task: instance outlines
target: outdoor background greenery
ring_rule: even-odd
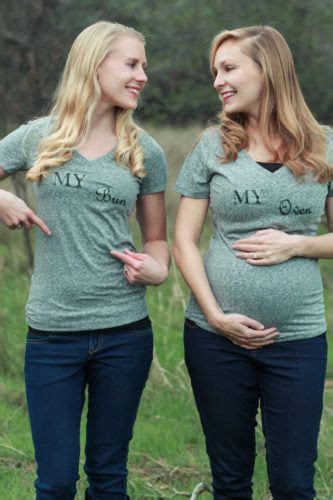
[[[156,124],[204,123],[217,113],[216,97],[211,85],[212,79],[208,69],[207,59],[211,38],[221,30],[256,24],[269,24],[280,30],[290,44],[301,84],[308,103],[320,121],[330,123],[332,119],[333,103],[332,83],[333,79],[332,49],[333,33],[333,0],[257,0],[253,2],[246,0],[128,0],[123,2],[116,0],[1,0],[0,15],[0,97],[1,101],[0,130],[6,130],[32,117],[45,113],[69,49],[76,35],[88,25],[102,19],[115,21],[130,25],[145,34],[147,40],[148,74],[150,81],[145,91],[139,116]]]
[[[199,131],[218,112],[218,101],[212,88],[207,59],[211,38],[220,30],[254,24],[271,24],[285,35],[293,52],[298,73],[307,101],[321,123],[332,123],[333,97],[331,90],[333,78],[332,51],[333,0],[248,1],[244,0],[175,0],[128,0],[124,2],[113,0],[2,0],[0,8],[0,137],[27,119],[45,114],[69,48],[75,36],[86,26],[102,18],[131,25],[146,35],[149,81],[137,116],[145,127],[160,143],[165,150],[169,166],[169,190],[167,194],[169,229],[171,235],[178,197],[172,191],[172,186],[183,160]],[[150,378],[142,400],[130,453],[129,492],[133,500],[189,497],[194,486],[202,479],[211,481],[201,430],[183,360],[182,335],[183,313],[188,293],[174,265],[166,284],[148,291],[148,305],[154,326],[156,352]],[[25,500],[33,498],[34,461],[24,392],[23,371],[25,336],[24,308],[29,286],[29,274],[27,270],[27,242],[23,231],[10,232],[0,225],[0,498],[7,500]],[[333,499],[333,347],[331,342],[324,412],[320,436],[316,481],[318,500]],[[258,445],[254,492],[254,500],[269,498],[261,425],[257,429]],[[322,261],[329,335],[333,326],[333,264],[329,261]],[[78,498],[83,499],[86,478],[81,473]],[[210,230],[209,222],[202,237],[202,249],[207,246]],[[14,189],[10,179],[0,187]],[[84,443],[84,415],[81,438]],[[199,498],[211,498],[207,493]]]

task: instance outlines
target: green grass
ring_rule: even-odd
[[[183,359],[182,334],[183,312],[188,294],[178,273],[173,266],[169,279],[163,286],[149,290],[147,299],[155,334],[155,357],[149,380],[142,399],[129,456],[129,490],[132,500],[174,498],[188,498],[195,485],[202,480],[210,482],[210,473],[201,429]],[[11,232],[0,228],[0,294],[1,300],[0,323],[0,498],[7,500],[26,500],[34,498],[34,460],[24,393],[23,366],[25,337],[24,308],[29,286],[29,278],[24,271],[25,259],[22,232]],[[325,394],[325,406],[319,441],[319,456],[316,479],[317,498],[321,500],[333,499],[333,428],[331,424],[333,412],[333,386],[328,385]],[[165,149],[170,165],[170,180],[172,184],[184,156],[194,139],[197,130],[173,132],[168,128],[153,133]],[[254,481],[254,500],[266,499],[268,488],[261,425],[257,426],[257,457]],[[324,278],[328,325],[332,331],[333,321],[333,268],[330,260],[321,263]],[[171,227],[175,212],[176,196],[170,191],[168,195],[168,213]],[[83,499],[86,482],[82,468],[84,458],[82,454],[78,499]],[[329,359],[328,376],[333,379],[333,349],[331,344]],[[85,412],[82,418],[82,444],[84,441]],[[200,500],[211,499],[210,494],[201,494]],[[203,238],[205,244],[209,231],[208,227]]]

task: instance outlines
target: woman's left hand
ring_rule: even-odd
[[[167,266],[160,262],[158,262],[148,254],[134,252],[126,249],[122,252],[112,249],[111,254],[124,263],[124,274],[129,283],[136,285],[159,285],[165,280],[168,274],[168,270]]]
[[[271,265],[284,262],[295,256],[293,252],[295,244],[303,237],[299,235],[290,235],[282,231],[271,229],[259,230],[252,236],[248,238],[236,241],[232,246],[233,250],[237,250],[236,255],[239,258],[246,260],[249,264],[256,265]]]

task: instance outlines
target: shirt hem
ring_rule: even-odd
[[[140,314],[133,316],[126,316],[126,321],[117,320],[113,321],[112,320],[103,322],[93,321],[90,322],[86,320],[83,323],[82,321],[73,323],[70,322],[63,326],[60,324],[52,321],[52,325],[41,322],[41,323],[36,322],[30,319],[28,315],[26,317],[26,323],[34,329],[43,331],[64,333],[69,332],[77,332],[91,330],[101,330],[111,328],[120,327],[140,320],[145,318],[148,314],[147,309]]]
[[[312,331],[308,333],[304,333],[304,329],[301,334],[292,333],[288,334],[281,333],[279,338],[273,342],[278,343],[296,340],[304,340],[316,337],[321,335],[327,332],[327,325],[324,324],[324,327],[319,330],[315,333]],[[191,315],[186,315],[184,319],[188,319],[192,321],[201,328],[217,335],[222,335],[212,328],[207,324],[199,320]]]
[[[210,193],[206,193],[200,192],[202,193],[196,192],[192,192],[185,189],[178,188],[174,188],[174,192],[178,193],[184,196],[197,199],[209,199],[210,197]]]

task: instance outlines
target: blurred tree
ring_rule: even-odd
[[[219,31],[252,24],[271,24],[283,33],[292,49],[300,81],[307,101],[319,120],[328,123],[332,121],[333,99],[331,84],[333,77],[332,48],[333,0],[294,0],[284,1],[208,0],[204,3],[198,0],[176,0],[168,2],[161,0],[128,0],[124,3],[117,0],[2,0],[0,10],[0,95],[2,106],[0,118],[0,129],[6,130],[31,117],[40,115],[46,112],[70,46],[76,35],[86,26],[100,19],[116,21],[135,27],[147,36],[148,74],[150,81],[145,91],[139,115],[141,119],[162,123],[180,124],[188,122],[205,122],[219,111],[219,104],[213,87],[208,65],[208,53],[211,39]]]

